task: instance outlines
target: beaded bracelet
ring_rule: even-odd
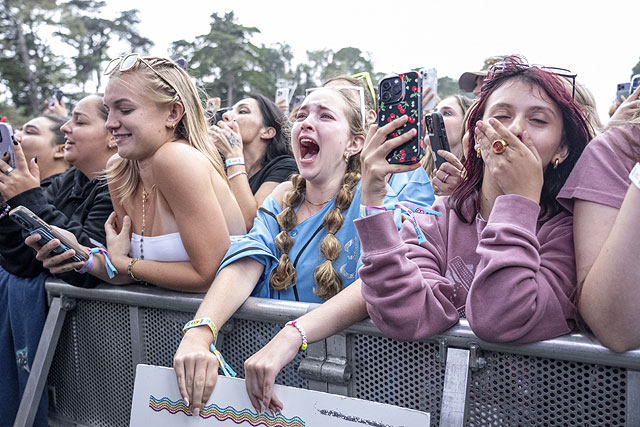
[[[640,162],[635,164],[634,168],[632,169],[630,173],[629,178],[634,185],[639,189],[640,189]]]
[[[133,268],[136,262],[140,261],[140,259],[138,258],[133,258],[135,259],[131,259],[130,263],[128,265],[127,270],[128,274],[132,280],[136,282],[140,282],[141,280],[135,277],[134,273],[133,272]]]
[[[300,334],[302,339],[302,343],[298,352],[302,352],[306,351],[308,346],[307,341],[307,337],[305,332],[301,325],[299,325],[297,321],[290,321],[285,324],[285,326],[289,326],[290,325],[296,328]]]
[[[11,207],[7,204],[6,206],[0,214],[0,219],[1,219],[8,215],[11,210]]]
[[[218,333],[217,328],[210,318],[205,317],[203,318],[195,319],[188,322],[183,328],[183,334],[187,332],[189,329],[200,326],[208,326],[211,330],[214,339],[209,348],[210,352],[218,359],[220,369],[222,369],[224,375],[228,377],[235,377],[238,375],[236,373],[226,361],[220,352],[215,346],[215,341],[216,343]]]
[[[243,174],[248,176],[247,172],[245,171],[241,171],[232,174],[228,176],[228,180],[230,180],[240,175],[244,175]]]
[[[236,157],[232,158],[229,158],[225,160],[225,164],[227,168],[228,167],[236,165],[245,165],[245,162],[243,157]]]
[[[79,273],[84,274],[90,271],[93,266],[94,262],[94,254],[101,253],[105,258],[105,266],[107,274],[110,279],[114,277],[118,272],[114,265],[112,264],[111,259],[109,253],[105,249],[97,247],[90,249],[89,257],[84,266],[79,269],[74,270]]]

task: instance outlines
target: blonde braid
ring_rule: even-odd
[[[291,179],[293,187],[287,194],[284,201],[286,205],[285,209],[277,216],[278,223],[283,230],[275,237],[275,243],[276,247],[281,253],[278,265],[272,271],[269,281],[271,288],[277,291],[281,291],[296,283],[297,279],[297,274],[295,268],[292,264],[288,254],[292,247],[294,242],[289,233],[298,223],[297,215],[294,209],[300,205],[303,199],[303,195],[306,189],[306,181],[301,175],[295,174]]]
[[[343,178],[341,187],[336,197],[335,208],[330,211],[325,217],[323,225],[327,233],[321,244],[320,249],[321,254],[325,257],[326,261],[314,269],[313,277],[316,284],[315,295],[322,299],[326,300],[339,293],[343,288],[342,276],[333,268],[333,262],[339,257],[341,250],[341,245],[339,241],[335,236],[344,223],[342,212],[350,207],[354,194],[353,189],[360,180],[360,166],[359,155],[355,155],[350,159],[349,166],[346,173]]]

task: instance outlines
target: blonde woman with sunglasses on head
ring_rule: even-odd
[[[240,209],[229,187],[220,156],[209,140],[204,112],[196,89],[186,72],[173,61],[163,58],[143,58],[136,54],[130,54],[112,61],[104,72],[110,77],[105,92],[104,102],[109,112],[106,125],[118,145],[118,154],[111,159],[107,167],[107,179],[115,210],[105,224],[107,247],[115,273],[105,265],[104,255],[97,253],[95,262],[89,267],[83,263],[63,263],[72,256],[73,250],[54,257],[47,256],[44,263],[54,274],[74,268],[87,271],[107,281],[121,284],[142,281],[173,289],[191,292],[202,292],[207,290],[230,243],[230,235],[240,235],[246,232]]]

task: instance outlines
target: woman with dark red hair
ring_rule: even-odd
[[[379,129],[372,126],[362,153],[362,218],[355,222],[361,241],[363,267],[359,270],[360,280],[295,322],[299,329],[285,328],[265,347],[244,363],[248,393],[268,408],[281,409],[282,404],[273,393],[272,384],[281,367],[292,360],[301,344],[322,339],[369,315],[384,335],[401,340],[417,340],[440,333],[466,317],[475,334],[485,341],[524,343],[552,338],[570,332],[574,326],[576,313],[572,298],[576,283],[572,217],[556,200],[557,195],[589,140],[589,127],[578,105],[562,79],[575,76],[562,70],[529,65],[521,57],[509,57],[493,67],[484,82],[479,100],[469,118],[471,139],[466,164],[466,178],[451,196],[439,198],[432,207],[439,215],[416,215],[415,220],[405,221],[400,233],[395,226],[392,212],[386,212],[382,201],[385,194],[384,176],[416,167],[387,164],[385,157],[397,144],[385,142],[387,136],[407,120],[403,117]]]

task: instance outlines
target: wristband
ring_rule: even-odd
[[[134,259],[131,259],[131,260],[127,268],[127,271],[131,279],[136,282],[140,282],[142,280],[140,280],[134,276],[133,269],[134,266],[136,262],[140,261],[139,257]]]
[[[634,185],[640,190],[640,162],[635,164],[634,168],[632,169],[630,173],[629,178]]]
[[[3,211],[0,214],[0,219],[1,219],[8,215],[11,210],[11,207],[7,204]]]
[[[401,202],[385,204],[384,206],[365,206],[361,205],[361,217],[367,217],[385,211],[390,211],[399,210],[401,214],[404,214],[408,216],[414,227],[417,238],[419,244],[426,242],[426,238],[423,232],[417,223],[414,213],[429,214],[439,216],[443,215],[441,213],[428,209],[408,201],[403,201]]]
[[[105,258],[105,266],[107,274],[110,279],[114,277],[118,272],[114,265],[112,264],[111,259],[109,254],[106,250],[101,248],[97,247],[90,249],[89,258],[86,262],[84,266],[79,269],[74,270],[79,273],[84,274],[90,271],[93,266],[94,262],[94,254],[101,253]]]
[[[245,165],[245,162],[243,157],[237,157],[233,158],[229,158],[225,160],[225,164],[227,168],[228,167],[236,165]]]
[[[245,171],[241,171],[232,174],[228,176],[228,180],[230,180],[240,175],[244,175],[243,174],[248,176],[247,172]]]
[[[209,348],[210,352],[217,358],[219,362],[219,366],[222,370],[225,376],[230,377],[235,377],[237,376],[236,372],[232,369],[230,365],[227,364],[222,355],[216,348],[214,344],[212,343]]]
[[[218,331],[217,333],[217,328],[208,316],[203,318],[195,319],[187,322],[183,328],[183,335],[188,330],[195,327],[202,326],[207,326],[210,328],[213,335],[213,342],[215,343],[217,339]]]
[[[296,328],[300,334],[302,339],[302,343],[298,352],[302,352],[306,351],[308,346],[307,341],[307,337],[304,330],[301,325],[298,324],[297,321],[290,321],[285,324],[285,326],[289,326],[290,325]]]

